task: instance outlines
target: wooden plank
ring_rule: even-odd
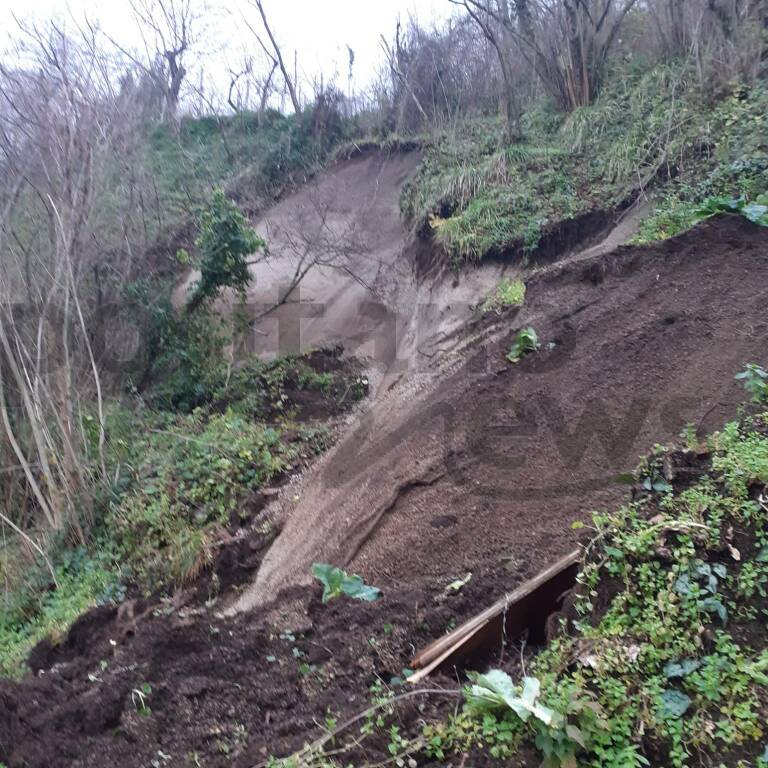
[[[465,657],[487,645],[501,640],[502,636],[512,638],[520,635],[532,621],[546,618],[546,611],[552,612],[559,596],[568,589],[575,577],[581,551],[577,549],[565,556],[497,601],[491,606],[458,627],[448,634],[436,640],[416,654],[411,663],[412,669],[421,670],[409,678],[409,682],[417,682],[448,661]]]

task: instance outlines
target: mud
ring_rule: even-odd
[[[446,359],[400,383],[351,429],[311,473],[282,533],[266,556],[253,589],[239,602],[243,608],[270,599],[287,585],[306,583],[311,561],[342,562],[378,584],[415,584],[470,570],[485,559],[529,566],[557,559],[574,544],[570,524],[620,500],[625,490],[614,478],[634,468],[639,456],[655,443],[673,440],[688,422],[703,430],[721,425],[743,399],[743,390],[732,377],[746,362],[763,359],[768,328],[766,276],[768,272],[768,236],[765,230],[736,217],[719,217],[669,241],[643,247],[622,247],[614,252],[550,267],[530,277],[524,308],[482,319],[467,330],[466,346]],[[516,330],[529,325],[536,328],[543,348],[514,365],[504,359]],[[434,526],[431,521],[449,514],[456,523]]]
[[[389,590],[373,605],[341,600],[323,605],[318,587],[284,593],[282,604],[309,600],[306,610],[292,629],[275,630],[264,611],[229,619],[217,618],[214,608],[198,604],[174,612],[159,603],[127,634],[116,608],[98,608],[80,619],[63,645],[33,654],[36,672],[20,683],[0,682],[0,759],[10,768],[143,768],[154,765],[252,768],[271,755],[288,755],[321,734],[327,717],[342,722],[369,707],[372,684],[389,685],[407,664],[415,645],[423,644],[472,613],[487,594],[523,578],[524,574],[480,570],[459,594],[447,595],[442,584],[431,591],[419,589]],[[455,704],[455,695],[437,696],[398,710],[397,719],[405,730],[413,730],[426,714],[448,713]],[[353,765],[386,754],[386,742],[367,740],[353,758]],[[454,678],[430,680],[430,688],[458,689]],[[395,683],[394,692],[405,690]]]

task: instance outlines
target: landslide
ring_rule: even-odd
[[[237,610],[269,603],[286,587],[308,583],[312,561],[331,562],[361,573],[369,582],[387,586],[438,583],[475,569],[481,562],[502,562],[523,570],[552,561],[574,545],[570,524],[619,501],[625,491],[615,478],[633,468],[638,457],[656,443],[673,440],[688,422],[700,431],[720,425],[733,414],[742,394],[732,375],[747,362],[762,359],[768,327],[766,279],[768,272],[767,230],[735,216],[719,216],[669,240],[645,246],[622,246],[608,254],[570,259],[529,276],[524,307],[477,318],[443,345],[448,350],[390,385],[307,476],[286,504],[287,523],[263,561],[253,587],[237,602]],[[542,343],[541,350],[512,365],[505,358],[517,330],[532,325]]]
[[[768,322],[765,311],[768,244],[765,231],[735,216],[717,217],[672,240],[557,265],[529,277],[525,306],[498,316],[480,316],[453,339],[456,353],[383,393],[309,476],[278,540],[267,553],[254,588],[266,606],[226,619],[202,599],[179,608],[168,602],[122,608],[102,607],[80,619],[64,643],[32,655],[33,674],[18,683],[0,682],[0,760],[12,768],[168,765],[247,768],[289,753],[320,733],[327,717],[340,722],[369,706],[369,686],[401,674],[414,650],[515,586],[575,543],[568,523],[625,498],[626,490],[614,481],[651,445],[675,437],[687,421],[704,430],[732,416],[743,395],[732,374],[764,353]],[[319,587],[303,585],[312,560],[344,563],[384,590],[381,599],[369,605],[349,601],[321,604]],[[535,326],[543,348],[514,365],[504,359],[516,329]],[[407,723],[429,718],[435,707],[447,713],[456,703],[436,700],[401,714]],[[473,577],[459,593],[446,593],[446,582],[471,571]],[[363,747],[380,760],[388,746],[372,740]]]

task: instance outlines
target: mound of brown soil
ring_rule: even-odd
[[[0,682],[0,760],[10,768],[147,768],[154,765],[252,768],[272,755],[285,756],[320,734],[327,717],[342,722],[370,706],[370,685],[400,676],[414,649],[467,616],[490,593],[521,578],[522,574],[478,572],[460,593],[448,595],[444,590],[390,590],[372,605],[344,599],[322,605],[319,587],[284,594],[284,604],[312,596],[300,628],[279,632],[259,612],[223,621],[204,607],[167,614],[160,605],[126,632],[126,615],[113,608],[98,608],[78,621],[66,643],[37,657],[46,667],[20,683]],[[413,726],[426,712],[455,705],[455,697],[435,697],[398,711],[402,727]],[[380,737],[367,741],[354,761],[386,755],[386,743]],[[442,680],[446,688],[457,689],[456,681]]]
[[[574,546],[570,523],[585,519],[591,510],[619,503],[625,491],[615,480],[655,443],[671,441],[688,422],[701,429],[723,424],[745,395],[733,376],[747,362],[764,360],[768,323],[765,288],[768,283],[768,231],[737,216],[712,219],[674,239],[644,247],[622,247],[610,254],[549,267],[529,280],[523,308],[482,320],[501,339],[470,347],[459,368],[438,370],[429,377],[416,375],[378,403],[313,471],[284,530],[266,556],[253,589],[239,603],[244,608],[272,598],[286,585],[305,582],[313,560],[349,565],[375,584],[429,583],[471,571],[484,559],[522,565],[525,569],[554,560]],[[505,359],[517,329],[533,326],[543,346],[515,365]]]

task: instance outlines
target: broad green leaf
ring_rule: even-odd
[[[361,577],[357,576],[347,576],[343,578],[341,586],[341,591],[346,595],[352,598],[370,602],[374,601],[379,597],[381,593],[379,589],[373,586],[366,585]]]
[[[662,717],[666,719],[678,719],[683,716],[691,704],[691,698],[684,693],[675,689],[667,689],[663,691],[661,698],[662,702]]]
[[[312,574],[324,586],[322,601],[325,603],[344,594],[355,599],[371,602],[377,599],[381,593],[379,589],[365,584],[362,578],[356,575],[350,575],[340,568],[325,564],[315,563],[312,567]]]
[[[475,682],[470,691],[468,702],[476,708],[483,710],[503,708],[508,708],[515,712],[522,721],[526,722],[532,715],[546,725],[551,725],[555,715],[554,711],[547,707],[535,703],[540,693],[540,683],[538,679],[529,677],[524,678],[522,695],[518,694],[518,689],[508,674],[497,669],[475,677]]]
[[[312,573],[315,578],[320,581],[324,588],[321,602],[325,603],[341,594],[343,579],[344,575],[342,570],[336,567],[326,564],[315,563],[312,567]]]
[[[690,674],[701,666],[701,661],[694,659],[685,659],[678,662],[670,662],[665,665],[664,670],[666,677],[670,679],[675,678],[681,678]]]

